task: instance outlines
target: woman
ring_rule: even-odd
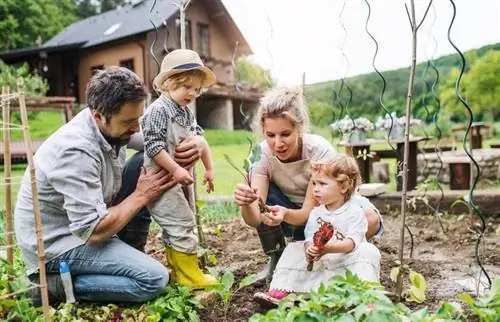
[[[237,184],[234,193],[234,200],[240,207],[242,217],[247,224],[257,228],[259,236],[264,252],[271,258],[265,279],[269,282],[285,245],[285,236],[291,237],[295,240],[304,240],[304,226],[312,209],[316,205],[310,180],[311,176],[310,163],[332,156],[336,153],[331,145],[327,140],[320,136],[308,133],[308,117],[305,102],[300,88],[286,87],[270,91],[262,100],[257,115],[257,120],[260,132],[264,135],[265,139],[260,145],[261,151],[260,159],[252,165],[250,176],[251,187],[245,184]],[[354,197],[363,209],[368,222],[367,239],[382,233],[382,220],[375,207],[365,198],[358,195]],[[259,198],[266,201],[269,206],[269,212],[263,213],[259,210]]]

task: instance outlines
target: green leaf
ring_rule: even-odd
[[[410,280],[413,286],[414,286],[425,293],[426,287],[426,283],[425,279],[422,274],[412,271],[411,271],[409,275]]]
[[[257,279],[258,278],[257,274],[250,274],[252,275],[248,275],[240,281],[239,286],[240,289],[250,285],[254,283]]]
[[[202,200],[197,200],[196,202],[196,206],[200,209],[204,207],[206,205],[206,201]]]
[[[473,298],[468,294],[466,293],[462,293],[458,295],[457,298],[463,301],[471,307],[473,307],[475,306],[475,302]]]
[[[397,282],[397,278],[400,270],[400,267],[395,267],[391,269],[390,275],[390,279],[395,283]]]
[[[411,286],[409,290],[410,300],[419,303],[421,303],[425,301],[425,292],[422,290],[414,286]]]
[[[1,302],[2,307],[6,308],[10,308],[15,306],[18,303],[14,300],[10,299],[6,299]]]
[[[216,269],[212,267],[207,267],[207,269],[210,275],[211,275],[218,279],[219,277],[220,272]]]
[[[221,279],[221,283],[224,287],[225,290],[230,290],[232,287],[234,283],[234,274],[230,271],[226,271],[222,277]]]
[[[500,278],[496,278],[493,280],[491,292],[495,295],[500,295]]]
[[[211,254],[207,256],[207,260],[213,265],[217,265],[218,261],[215,255],[213,254]]]

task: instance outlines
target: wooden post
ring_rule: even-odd
[[[355,159],[356,160],[361,173],[361,178],[362,176],[363,183],[369,183],[370,181],[370,175],[371,161],[369,157],[368,156],[370,152],[370,145],[365,145],[361,146],[353,146],[352,149],[352,155]]]
[[[195,222],[197,230],[198,240],[202,248],[206,248],[206,244],[201,224],[201,220],[199,212],[198,201],[197,189],[196,170],[194,165],[191,172],[194,180],[192,186],[186,188],[188,188],[189,199],[194,203],[193,211],[195,215]],[[180,38],[181,49],[186,49],[185,34],[185,12],[191,0],[182,0],[179,7],[180,11]],[[203,266],[206,266],[207,262],[207,258],[206,254],[200,258]]]
[[[12,175],[11,170],[11,158],[10,125],[10,111],[9,86],[2,86],[2,106],[3,128],[4,159],[4,174],[5,192],[4,197],[6,216],[6,233],[7,255],[7,261],[11,264],[13,264],[13,236],[12,213],[12,201],[11,178]]]
[[[32,195],[33,208],[35,223],[37,244],[39,271],[41,295],[44,318],[46,322],[50,322],[50,313],[49,306],[47,282],[45,262],[45,256],[42,225],[41,219],[36,181],[35,164],[33,156],[33,148],[29,128],[28,118],[25,100],[24,87],[24,81],[19,77],[17,84],[19,99],[19,107],[24,135],[24,139],[26,147],[26,151],[30,176]]]

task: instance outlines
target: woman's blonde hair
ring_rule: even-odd
[[[169,91],[175,90],[181,86],[185,84],[191,84],[198,80],[201,84],[205,80],[206,76],[204,72],[198,69],[194,69],[177,74],[175,74],[165,80],[162,84],[159,89],[160,91],[165,93]]]
[[[256,116],[256,125],[258,130],[262,133],[265,119],[270,118],[284,117],[290,121],[294,127],[298,129],[301,132],[305,132],[308,130],[309,122],[308,112],[302,90],[300,87],[283,87],[269,90],[261,100],[261,103]]]
[[[351,198],[351,197],[361,183],[361,177],[359,168],[354,158],[340,153],[334,156],[324,160],[322,160],[312,164],[312,171],[317,174],[321,173],[326,175],[337,181],[340,186],[347,191],[344,196],[346,201]]]

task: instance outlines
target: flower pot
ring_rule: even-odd
[[[354,129],[351,133],[347,133],[349,143],[355,143],[360,142],[365,140],[365,132],[358,129]]]
[[[389,131],[388,129],[389,136],[389,139],[403,139],[405,134],[405,126],[403,125],[394,125],[390,130],[390,134]]]

